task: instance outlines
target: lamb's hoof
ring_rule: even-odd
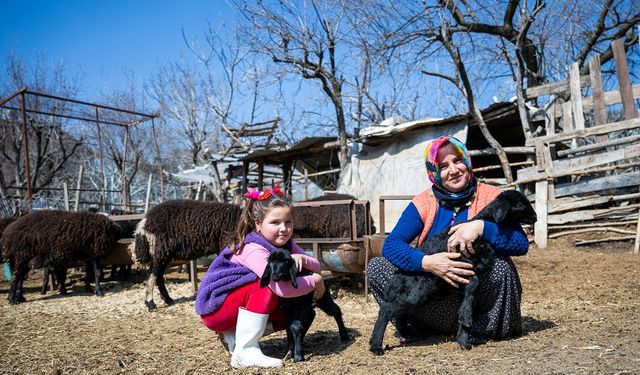
[[[59,292],[60,295],[67,295],[67,290],[65,289],[60,289]]]
[[[47,291],[45,290],[43,290],[39,293],[42,295],[46,295]]]
[[[302,355],[298,355],[300,356],[294,356],[294,362],[303,362],[304,360],[304,356]]]
[[[149,311],[152,311],[157,309],[157,307],[153,300],[149,300],[151,301],[145,301],[145,305],[146,305]]]
[[[8,303],[11,305],[17,305],[21,303],[26,302],[26,301],[23,296],[22,298],[16,297],[17,298],[8,299]]]
[[[489,341],[488,339],[482,336],[470,336],[469,338],[469,342],[470,344],[475,346],[485,344]]]
[[[348,333],[343,335],[341,333],[340,338],[341,342],[346,343],[344,342],[349,342],[354,340],[354,336],[352,334]]]
[[[98,297],[104,297],[105,295],[105,293],[104,292],[100,290],[101,291],[96,291],[95,295]]]
[[[370,351],[375,355],[380,356],[384,354],[384,349],[381,347],[370,347]]]
[[[25,298],[22,294],[18,296],[17,295],[16,299],[18,303],[22,303],[26,302],[26,299]]]
[[[169,298],[164,301],[166,305],[167,306],[171,306],[175,304],[175,301],[173,299]]]
[[[469,350],[472,349],[472,345],[468,342],[458,342],[459,345],[461,349],[465,350]]]

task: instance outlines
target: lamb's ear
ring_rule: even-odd
[[[493,215],[495,222],[495,223],[499,223],[503,221],[507,216],[512,206],[510,202],[509,202],[505,199],[506,200],[501,200],[496,206],[495,211],[494,209]]]
[[[297,282],[297,268],[295,262],[292,262],[292,264],[290,267],[290,269],[291,283],[294,288],[296,288],[298,287]]]
[[[263,273],[262,278],[261,276],[260,287],[262,288],[266,286],[270,283],[271,277],[271,269],[270,264],[267,264]]]

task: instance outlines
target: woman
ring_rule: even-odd
[[[471,219],[500,193],[499,188],[478,182],[472,172],[472,164],[466,147],[454,137],[441,137],[429,142],[425,151],[427,174],[432,184],[431,188],[414,197],[385,241],[382,251],[382,257],[373,258],[368,264],[367,273],[370,291],[378,302],[389,280],[399,269],[411,272],[422,271],[434,274],[456,288],[468,283],[467,277],[474,274],[472,266],[458,259],[463,254],[474,253],[472,242],[481,237],[491,243],[498,256],[492,269],[480,276],[480,284],[477,290],[473,326],[471,332],[472,344],[479,344],[491,339],[500,339],[521,333],[521,317],[520,308],[521,286],[517,271],[509,256],[525,255],[528,250],[528,240],[521,226],[500,225],[487,221]],[[434,298],[414,311],[406,323],[411,327],[404,332],[415,332],[415,337],[400,337],[401,344],[423,337],[433,332],[454,333],[458,326],[458,310],[463,296],[459,293],[452,292]],[[427,238],[440,232],[451,225],[448,252],[426,255],[410,244],[417,238],[418,246]]]

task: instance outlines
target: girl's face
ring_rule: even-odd
[[[447,191],[455,193],[464,190],[470,178],[470,173],[462,157],[455,152],[453,145],[447,144],[438,151],[437,159],[440,178],[443,186]]]
[[[262,221],[255,220],[256,231],[262,235],[268,242],[277,247],[283,247],[291,237],[293,233],[293,216],[291,207],[274,207],[269,209]]]

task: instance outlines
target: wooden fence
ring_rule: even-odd
[[[535,207],[538,214],[538,221],[535,226],[535,241],[540,249],[547,247],[547,239],[567,234],[592,233],[596,231],[619,234],[606,240],[636,239],[635,253],[638,249],[640,228],[633,231],[623,229],[630,224],[640,226],[638,197],[640,199],[640,120],[634,100],[640,97],[640,85],[632,85],[627,65],[627,59],[622,39],[612,42],[617,80],[617,90],[605,91],[601,73],[600,56],[593,56],[589,61],[590,75],[580,76],[578,62],[571,65],[569,80],[530,88],[526,92],[528,99],[538,98],[538,105],[545,110],[539,111],[538,116],[544,116],[546,130],[545,134],[527,139],[525,146],[535,147],[535,165],[518,170],[516,184],[535,183]],[[603,240],[589,239],[575,243],[579,245]]]

